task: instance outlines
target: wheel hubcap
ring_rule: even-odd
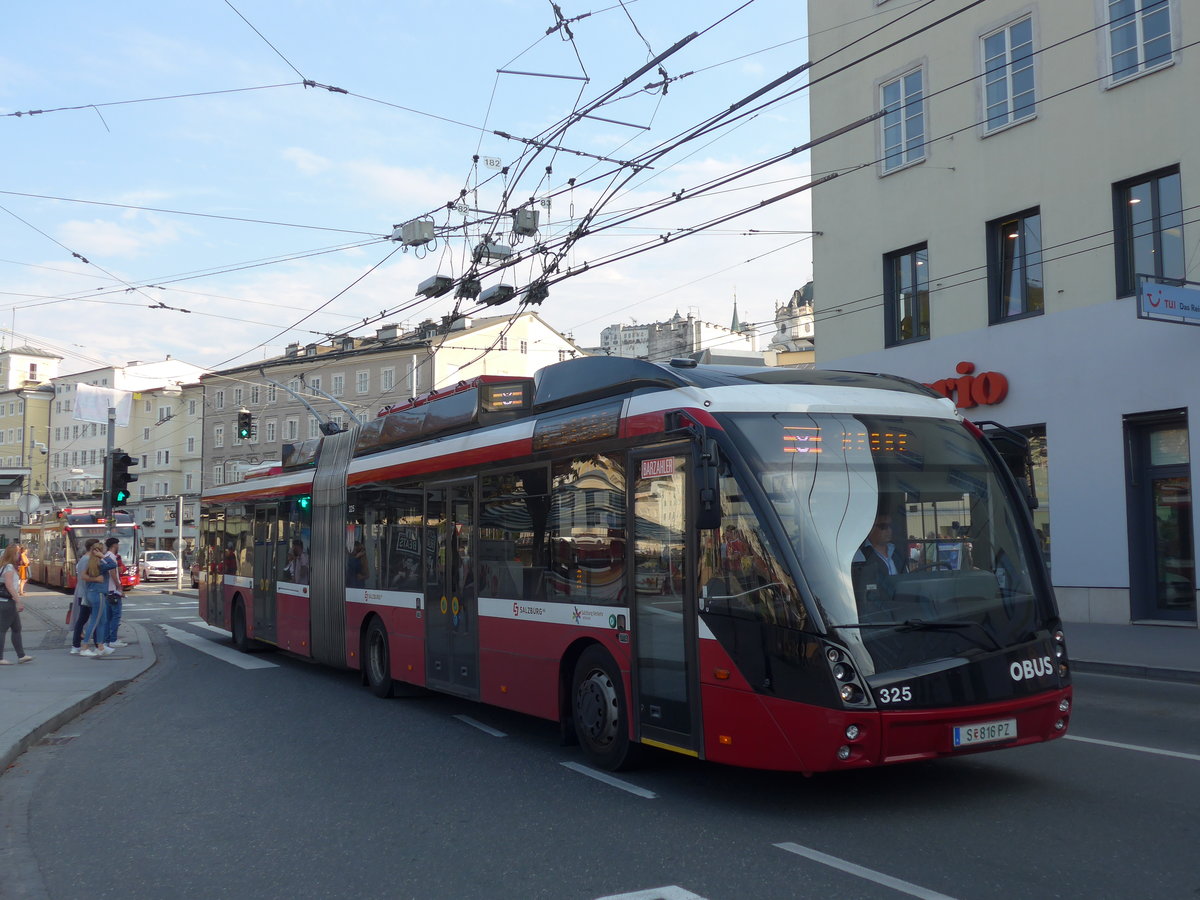
[[[614,684],[603,671],[593,670],[580,684],[576,700],[576,714],[584,732],[593,745],[603,746],[611,743],[616,737],[618,718],[618,703]]]

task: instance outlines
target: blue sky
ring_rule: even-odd
[[[520,253],[559,242],[593,208],[602,227],[574,242],[558,269],[588,270],[554,285],[539,311],[549,323],[589,346],[609,323],[664,319],[677,310],[728,325],[735,294],[742,321],[763,321],[811,276],[808,200],[804,194],[617,262],[604,259],[795,188],[807,181],[807,155],[795,156],[688,201],[692,188],[786,151],[807,140],[807,101],[800,92],[673,149],[640,172],[619,166],[674,138],[806,60],[804,4],[791,0],[750,1],[604,0],[581,6],[559,3],[564,28],[549,0],[411,0],[382,4],[294,0],[207,0],[186,5],[126,0],[120,3],[18,4],[6,12],[6,40],[0,56],[0,329],[7,343],[31,343],[63,354],[65,372],[108,363],[171,357],[204,366],[250,362],[332,334],[368,334],[385,322],[414,323],[452,311],[454,298],[417,298],[414,288],[432,274],[462,275],[471,248],[495,229],[485,216],[533,198],[541,214],[539,234],[513,245]],[[663,61],[667,89],[644,87],[663,80],[656,66],[554,140],[560,150],[534,153],[519,138],[535,138],[695,31],[700,35]],[[406,250],[384,239],[395,224],[430,214],[440,233],[434,245]],[[641,209],[681,191],[685,199],[644,217],[615,224],[617,211]],[[523,285],[541,272],[536,255],[505,273],[503,281]],[[796,77],[762,99],[780,98],[803,83]]]

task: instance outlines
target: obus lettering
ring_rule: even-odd
[[[1028,659],[1014,662],[1010,664],[1010,674],[1014,681],[1018,681],[1046,676],[1053,672],[1053,664],[1050,656],[1044,656],[1037,659]]]

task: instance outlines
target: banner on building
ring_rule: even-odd
[[[129,424],[132,401],[132,392],[80,383],[76,385],[73,415],[74,420],[107,425],[109,408],[115,408],[115,425],[124,427]]]

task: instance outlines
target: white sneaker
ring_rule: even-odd
[[[89,648],[88,649],[84,649],[79,652],[79,655],[83,657],[97,657],[102,654],[97,651]]]
[[[114,648],[123,648],[129,646],[127,643],[121,640],[117,640],[108,644],[109,647]]]
[[[115,652],[115,651],[111,646],[104,645],[97,651],[97,655],[102,656],[106,656],[111,654]]]
[[[70,655],[76,655],[80,654],[81,650],[79,647],[72,647],[70,650]]]

